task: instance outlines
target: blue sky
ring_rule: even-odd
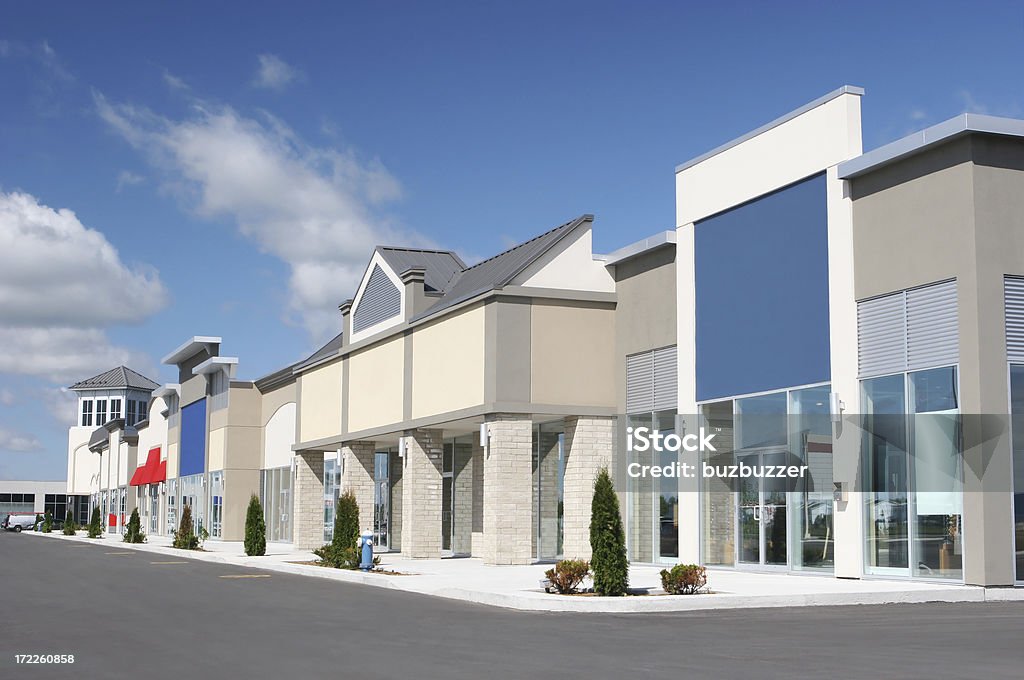
[[[486,257],[586,211],[596,214],[595,248],[605,252],[674,225],[674,166],[844,84],[863,85],[864,146],[869,149],[965,111],[1024,117],[1024,10],[1019,3],[615,3],[593,2],[358,3],[19,3],[0,10],[0,372],[0,479],[63,479],[71,400],[59,388],[124,362],[163,382],[174,378],[158,359],[193,334],[222,335],[224,353],[240,357],[239,378],[257,378],[313,350],[341,323],[335,306],[347,297],[376,242],[455,248],[467,261]]]

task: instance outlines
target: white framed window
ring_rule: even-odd
[[[107,421],[107,399],[97,399],[95,402],[96,424],[98,426],[104,425]]]
[[[81,426],[92,426],[93,422],[93,400],[89,399],[83,399],[81,405],[81,417],[80,422]]]
[[[121,399],[117,398],[110,400],[110,420],[116,420],[121,418]]]
[[[136,418],[136,401],[129,399],[126,403],[126,425],[131,426],[135,425],[137,421]]]
[[[137,411],[137,422],[142,421],[147,419],[148,404],[146,400],[139,400],[137,403],[138,406]]]

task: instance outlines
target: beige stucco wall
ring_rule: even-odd
[[[178,478],[179,450],[178,436],[180,431],[177,427],[169,430],[166,460],[167,460],[167,479]]]
[[[614,366],[617,385],[617,399],[619,412],[625,413],[625,364],[627,355],[678,344],[676,340],[677,324],[675,246],[668,246],[653,252],[631,259],[616,266],[617,298],[615,317],[616,356]]]
[[[961,279],[973,269],[974,238],[973,233],[974,211],[972,167],[966,155],[968,139],[935,152],[932,162],[956,163],[925,175],[920,175],[884,189],[867,192],[904,177],[899,166],[888,172],[880,172],[878,177],[854,182],[854,229],[855,295],[859,300],[953,277]],[[921,171],[927,167],[923,161],[915,164]]]
[[[209,432],[208,459],[208,470],[213,471],[225,468],[226,454],[226,428],[220,428]]]
[[[336,360],[310,370],[299,377],[299,388],[301,404],[300,412],[299,441],[309,441],[339,435],[341,430],[342,386],[342,360]]]
[[[1003,275],[1024,273],[1024,143],[974,134],[853,181],[854,208],[855,286],[858,299],[956,277],[958,298],[960,411],[966,414],[1005,414],[1008,410],[1007,362],[1003,298]],[[1013,582],[1011,497],[1007,487],[1012,474],[1009,439],[1005,434],[979,447],[969,419],[965,422],[964,483],[964,571],[966,583],[984,585],[1008,585]]]
[[[532,362],[531,367],[531,398],[534,403],[615,407],[616,401],[615,373],[611,369],[615,360],[615,311],[610,307],[602,307],[535,300],[532,306],[531,327]]]
[[[347,405],[348,411],[348,430],[352,432],[402,421],[403,411],[404,358],[404,338],[399,336],[350,355],[348,359],[349,380]],[[304,398],[302,405],[303,410],[306,402]]]
[[[412,338],[413,363],[412,368],[412,418],[418,418],[483,404],[484,398],[485,352],[485,313],[482,304],[415,329]]]

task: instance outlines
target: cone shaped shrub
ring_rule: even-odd
[[[336,513],[332,543],[339,549],[356,547],[360,535],[359,520],[359,508],[354,492],[348,491],[339,497]]]
[[[628,573],[629,565],[626,553],[624,529],[619,508],[619,503],[607,468],[601,468],[595,481],[591,512],[590,541],[592,552],[591,564],[595,592],[600,595],[611,596],[621,596],[626,594],[628,587]]]
[[[63,534],[71,536],[76,535],[77,527],[72,510],[69,509],[67,512],[63,529]]]
[[[142,543],[146,541],[146,537],[141,528],[141,523],[137,507],[133,511],[130,517],[123,540],[123,542],[134,543]]]
[[[349,569],[356,569],[361,561],[360,552],[357,546],[360,533],[359,524],[359,509],[354,493],[348,491],[340,496],[336,508],[332,542],[325,545],[313,551],[324,565],[336,568]]]
[[[46,510],[41,528],[42,533],[52,533],[53,518],[50,510]]]
[[[90,522],[88,526],[88,538],[99,538],[102,534],[102,527],[99,506],[94,506],[91,513]]]
[[[196,550],[199,546],[199,539],[194,532],[193,526],[191,506],[185,503],[182,513],[178,529],[173,532],[173,536],[172,547],[181,549]]]
[[[266,554],[266,527],[263,510],[259,498],[252,493],[249,503],[246,517],[244,547],[246,555],[253,556],[262,556]]]

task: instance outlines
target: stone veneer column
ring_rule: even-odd
[[[324,453],[320,451],[298,451],[295,455],[294,503],[293,514],[293,542],[296,549],[307,550],[319,547],[324,544]]]
[[[401,552],[406,558],[441,558],[442,465],[443,441],[443,430],[418,429],[407,432],[405,436],[405,454],[402,481],[402,507]]]
[[[594,481],[601,467],[608,467],[611,473],[614,444],[615,421],[614,417],[573,417],[565,419],[565,467],[563,493],[564,523],[563,554],[568,559],[590,560],[591,556],[589,530]]]
[[[529,416],[498,414],[488,417],[489,442],[484,454],[483,505],[483,518],[484,538],[481,554],[486,564],[529,564],[533,558],[531,543],[533,532],[532,423]]]
[[[371,441],[355,441],[342,444],[343,469],[342,467],[341,493],[352,492],[355,496],[359,510],[359,527],[361,531],[373,529],[374,513],[375,455],[375,443]]]

